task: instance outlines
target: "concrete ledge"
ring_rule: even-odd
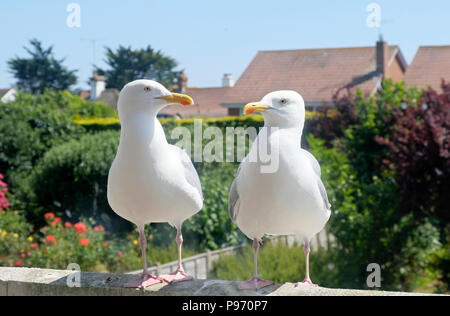
[[[242,291],[237,288],[239,282],[215,280],[196,280],[172,284],[162,283],[149,287],[144,290],[126,289],[121,286],[127,282],[134,279],[137,275],[127,274],[114,274],[81,272],[81,287],[67,287],[67,279],[73,279],[74,271],[27,268],[0,268],[0,296],[16,296],[20,295],[31,296],[44,296],[48,295],[59,296],[87,295],[92,296],[200,296],[304,296],[402,296],[417,295],[421,296],[425,294],[375,291],[336,289],[331,289],[318,287],[314,288],[297,288],[292,285],[274,285],[257,291]]]

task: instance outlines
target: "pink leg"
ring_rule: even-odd
[[[138,227],[139,237],[139,243],[141,250],[142,255],[143,271],[142,275],[138,279],[130,281],[123,286],[126,288],[145,288],[152,285],[157,284],[162,282],[162,280],[150,274],[148,270],[147,265],[146,256],[147,242],[145,234],[143,227]]]
[[[249,280],[240,284],[238,288],[242,290],[257,290],[275,283],[261,279],[257,271],[258,250],[259,250],[260,245],[257,239],[253,239],[254,257],[254,273],[253,277]]]
[[[178,282],[191,280],[194,278],[193,277],[185,273],[183,268],[182,265],[182,247],[183,239],[181,229],[181,224],[177,229],[177,234],[176,239],[178,254],[178,266],[177,270],[169,274],[163,275],[160,276],[160,278],[169,283],[173,283]]]
[[[305,254],[306,268],[306,276],[303,282],[299,282],[295,285],[298,286],[318,286],[312,282],[310,278],[309,271],[309,263],[310,245],[310,241],[305,239],[303,249]]]

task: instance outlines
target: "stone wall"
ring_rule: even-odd
[[[68,281],[75,280],[77,276],[74,271],[27,268],[0,268],[0,296],[30,295],[35,296],[50,295],[54,296],[83,295],[95,296],[104,295],[122,295],[126,296],[135,295],[158,296],[191,296],[204,295],[249,296],[309,296],[313,295],[326,296],[386,296],[425,295],[419,294],[392,292],[337,289],[331,289],[319,287],[295,287],[289,284],[269,286],[259,291],[242,291],[237,289],[238,282],[215,280],[196,280],[177,283],[173,284],[161,283],[142,290],[122,288],[123,284],[137,277],[132,274],[114,274],[82,272],[78,275],[81,282],[80,287],[68,287]]]

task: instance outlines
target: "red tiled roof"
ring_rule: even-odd
[[[79,96],[84,99],[89,99],[90,97],[90,90],[82,90],[79,92]]]
[[[296,90],[301,94],[307,103],[329,101],[337,90],[345,86],[355,87],[370,95],[375,92],[380,79],[379,75],[376,71],[376,47],[356,47],[353,48],[317,49],[270,51],[260,51],[253,60],[234,86],[226,95],[222,103],[227,104],[243,104],[247,102],[259,100],[267,93],[278,90]],[[389,56],[388,61],[392,62],[397,58],[402,59],[398,46],[389,46]]]
[[[185,93],[193,98],[194,102],[194,105],[189,106],[171,105],[161,110],[160,114],[177,115],[183,118],[194,117],[198,116],[205,117],[216,117],[227,116],[227,109],[219,105],[223,100],[224,94],[231,88],[223,87],[217,87],[215,88],[187,88]]]
[[[404,79],[407,85],[422,88],[429,86],[436,90],[440,91],[442,79],[450,82],[450,46],[421,46],[418,51],[407,71]]]

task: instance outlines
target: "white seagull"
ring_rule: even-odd
[[[111,208],[120,216],[135,224],[139,233],[139,242],[142,253],[143,273],[139,280],[128,283],[124,287],[146,287],[163,281],[172,282],[193,279],[183,271],[181,255],[181,246],[183,241],[181,229],[183,221],[195,214],[202,208],[203,199],[200,181],[191,161],[185,151],[173,145],[168,144],[162,127],[157,117],[157,113],[168,104],[192,105],[193,101],[189,96],[170,92],[163,86],[157,82],[150,80],[137,80],[126,84],[120,93],[118,103],[118,111],[122,127],[118,150],[109,172],[107,197]],[[147,242],[144,230],[145,224],[167,222],[177,229],[178,263],[178,268],[174,273],[157,277],[150,274],[147,268],[146,255]]]
[[[261,240],[264,235],[297,235],[303,240],[306,259],[306,279],[302,282],[298,282],[297,285],[314,285],[311,281],[309,274],[309,262],[310,242],[311,238],[322,230],[330,217],[330,206],[325,188],[320,178],[321,174],[320,165],[311,153],[301,148],[301,138],[305,120],[305,105],[302,97],[296,91],[278,91],[267,94],[260,102],[248,103],[243,110],[248,114],[255,112],[263,113],[265,125],[252,145],[249,155],[241,162],[235,179],[232,184],[229,195],[229,212],[232,219],[246,236],[253,240],[254,256],[254,274],[252,279],[241,284],[240,289],[259,289],[274,283],[260,278],[257,271],[257,258]],[[262,172],[263,164],[259,158],[252,162],[250,157],[258,157],[257,153],[261,151],[261,146],[266,146],[279,153],[271,159],[277,159],[277,169],[272,172]]]

